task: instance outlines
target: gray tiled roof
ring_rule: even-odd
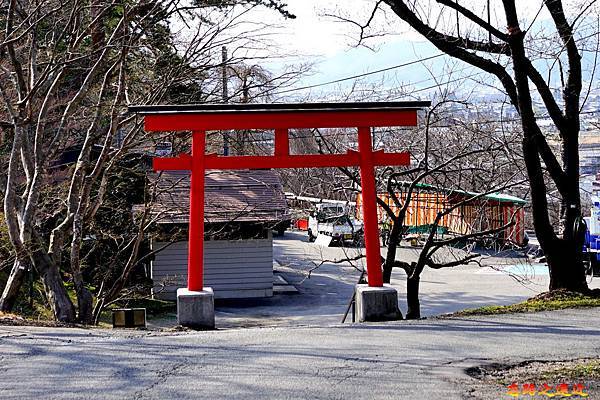
[[[242,222],[276,222],[290,217],[281,182],[277,174],[270,170],[245,170],[243,171],[208,171],[205,176],[205,222],[210,223],[229,222],[233,221]],[[151,209],[153,216],[157,217],[159,223],[187,223],[189,210],[189,193],[190,181],[188,172],[166,171],[161,174],[153,174],[149,175],[150,191],[156,182],[157,198]],[[142,206],[137,205],[136,210],[141,212]]]

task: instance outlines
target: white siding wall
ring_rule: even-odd
[[[204,241],[204,286],[213,288],[216,298],[236,298],[267,297],[272,296],[273,282],[273,245],[272,238],[266,239],[226,241]],[[157,254],[151,265],[152,278],[154,282],[154,297],[166,300],[176,300],[176,289],[187,286],[187,249],[188,241],[174,243]],[[153,242],[151,248],[156,249],[163,247],[167,243]]]

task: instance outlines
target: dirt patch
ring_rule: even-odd
[[[589,293],[584,294],[563,289],[559,289],[559,290],[544,292],[537,295],[529,299],[528,301],[556,301],[577,299],[586,298],[600,298],[600,289],[594,289],[589,291]]]
[[[466,369],[466,373],[475,379],[475,383],[468,389],[466,398],[480,399],[517,398],[521,398],[538,399],[554,397],[559,398],[600,398],[600,358],[559,361],[528,361],[516,364],[489,364]]]

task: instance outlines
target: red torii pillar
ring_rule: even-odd
[[[386,126],[417,126],[417,109],[428,106],[430,102],[395,102],[391,103],[321,103],[274,105],[257,104],[239,105],[130,106],[130,111],[144,114],[145,131],[192,131],[192,155],[183,154],[177,157],[154,158],[152,167],[156,170],[190,170],[191,174],[188,258],[188,291],[203,291],[204,193],[204,183],[205,171],[213,169],[221,170],[278,168],[337,167],[359,166],[361,176],[362,200],[368,283],[372,287],[383,287],[377,212],[377,194],[374,174],[376,166],[391,166],[410,165],[409,153],[387,153],[382,150],[373,151],[372,144],[371,128]],[[206,130],[230,130],[234,129],[275,129],[275,150],[273,156],[221,156],[205,154]],[[289,155],[289,128],[358,128],[358,152],[350,150],[344,154]]]

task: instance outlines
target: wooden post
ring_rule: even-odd
[[[377,193],[375,183],[374,170],[375,166],[371,138],[371,127],[359,127],[358,132],[360,159],[360,169],[362,193],[362,206],[364,226],[364,233],[366,252],[367,271],[368,283],[370,287],[383,287],[383,281],[379,237],[377,209]]]
[[[205,171],[204,164],[206,135],[204,131],[194,131],[192,135],[192,165],[191,173],[189,235],[188,246],[188,290],[193,291],[203,291],[203,257],[204,227],[204,197]]]

